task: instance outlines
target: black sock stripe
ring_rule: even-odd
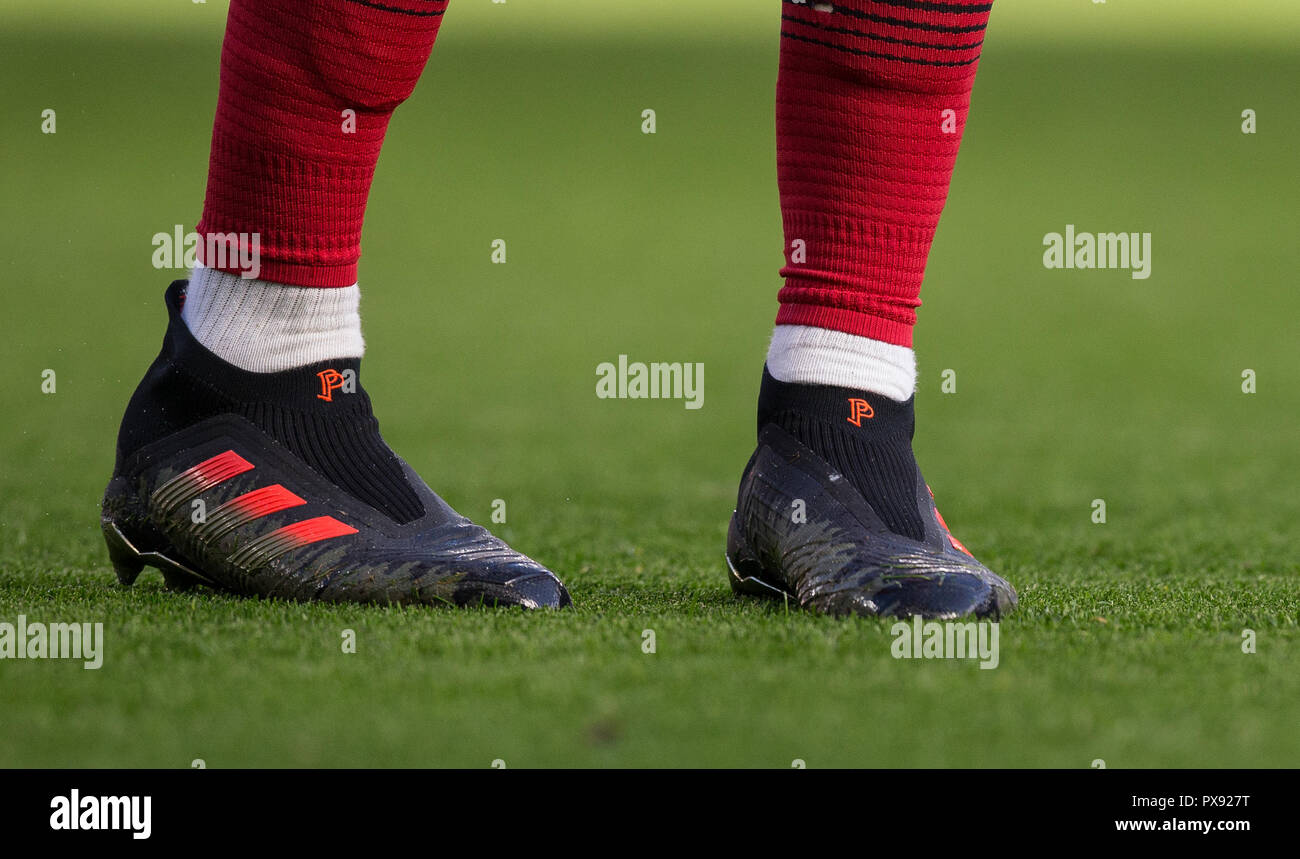
[[[382,11],[392,12],[398,14],[416,17],[434,17],[441,16],[445,13],[445,8],[437,10],[423,11],[390,6],[368,0],[347,0],[347,2]]]
[[[974,14],[991,11],[992,2],[961,2],[961,0],[869,0],[876,4],[922,11],[947,12],[955,14]]]
[[[889,60],[918,65],[949,67],[957,67],[975,64],[980,57],[959,61],[945,61],[918,59],[863,49],[858,49],[787,32],[782,32],[781,37],[818,45],[854,55]]]
[[[947,33],[966,33],[981,32],[986,29],[985,24],[965,25],[946,25],[933,23],[910,21],[842,7],[833,7],[833,13],[878,23],[910,29]],[[797,3],[792,0],[782,0],[786,4],[809,10],[813,8],[811,3]],[[992,5],[988,3],[985,8]]]
[[[946,45],[902,39],[855,30],[849,28],[837,27],[811,23],[793,16],[782,15],[782,20],[791,23],[814,27],[819,30],[868,39],[881,42],[926,49],[956,51],[976,49],[982,47],[983,38],[973,43],[958,45]]]

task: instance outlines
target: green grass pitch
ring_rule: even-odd
[[[577,23],[527,2],[454,1],[424,80],[394,119],[371,199],[362,262],[367,383],[389,441],[461,512],[487,523],[495,498],[507,502],[502,536],[560,573],[577,605],[565,613],[337,607],[170,593],[151,571],[132,590],[117,587],[98,532],[97,512],[123,404],[162,339],[162,290],[175,273],[152,268],[152,234],[194,225],[202,202],[223,5],[119,3],[117,16],[60,3],[23,3],[1,35],[4,302],[0,317],[0,620],[103,621],[107,643],[100,671],[71,662],[0,660],[0,766],[117,767],[446,766],[787,766],[832,767],[961,766],[1157,767],[1300,766],[1300,549],[1297,192],[1296,11],[1282,3],[1243,4],[1220,26],[1208,2],[1088,5],[1003,0],[995,7],[957,176],[930,263],[919,327],[918,456],[953,532],[1019,589],[1021,608],[1002,623],[1000,664],[891,659],[889,621],[828,619],[731,597],[721,551],[737,478],[753,443],[753,403],[775,304],[781,243],[771,110],[777,51],[775,3],[656,3],[645,19],[586,0],[547,0]],[[1081,230],[1152,232],[1152,275],[1044,269],[1041,238],[1069,223]],[[705,364],[704,406],[595,398],[596,365],[619,357]],[[489,262],[494,238],[507,240],[508,263]],[[44,109],[56,109],[57,133],[39,132]],[[657,111],[656,134],[640,133],[644,108]],[[1244,109],[1257,111],[1258,133],[1241,133]],[[41,392],[43,370],[56,371],[56,393]],[[1106,523],[1092,522],[1094,498],[1106,501]],[[956,394],[939,389],[947,369],[956,371]],[[339,646],[346,629],[357,633],[355,655]],[[643,630],[655,631],[656,653],[642,652]],[[1255,371],[1257,393],[1242,392],[1245,369]]]

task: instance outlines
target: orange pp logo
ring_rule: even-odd
[[[874,411],[870,404],[865,400],[860,398],[849,398],[848,402],[850,409],[850,414],[846,421],[860,427],[863,418],[870,419],[874,417]]]
[[[336,370],[332,369],[328,369],[318,373],[321,383],[321,393],[317,395],[319,399],[331,402],[333,391],[343,388],[346,380],[344,375]]]

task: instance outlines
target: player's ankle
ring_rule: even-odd
[[[337,288],[310,288],[278,284],[256,279],[249,279],[199,265],[192,271],[181,316],[197,341],[220,358],[241,369],[258,373],[277,372],[329,360],[363,357],[364,348],[359,315],[359,288],[355,285]]]
[[[916,380],[915,353],[910,348],[830,329],[799,325],[777,325],[774,331],[767,355],[767,370],[780,382],[833,386],[878,394],[903,403],[914,395]]]
[[[872,391],[841,386],[780,381],[765,368],[758,405],[758,431],[770,424],[776,424],[844,475],[894,533],[920,540],[924,534],[918,492],[924,491],[911,447],[914,428],[913,397],[901,402]]]

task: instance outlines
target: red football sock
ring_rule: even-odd
[[[411,94],[431,51],[448,0],[384,0],[383,4],[359,0],[231,0],[222,51],[219,98],[214,124],[205,208],[197,230],[207,246],[211,234],[259,234],[259,279],[300,286],[339,287],[356,283],[364,208],[391,112]],[[239,273],[239,259],[208,259],[201,248],[200,259],[205,265]]]
[[[990,2],[935,2],[931,0],[836,0],[832,3],[784,1],[777,100],[778,175],[786,244],[786,263],[777,324],[821,327],[910,347],[926,259],[946,197],[965,122]]]

